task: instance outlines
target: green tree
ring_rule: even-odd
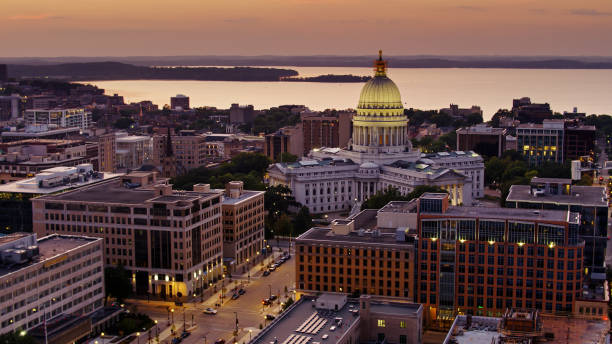
[[[34,338],[25,332],[25,330],[23,334],[21,331],[11,332],[0,335],[0,344],[35,344],[38,342]]]
[[[284,153],[280,154],[279,159],[280,162],[288,163],[292,163],[297,161],[299,157],[288,152],[282,152]]]
[[[115,297],[118,302],[122,302],[126,298],[130,296],[132,292],[131,277],[129,272],[121,265],[115,267],[109,267],[105,268],[105,286],[107,297]]]
[[[128,129],[134,122],[131,118],[127,117],[122,117],[118,119],[117,119],[113,125],[115,128],[120,129]]]
[[[288,236],[292,234],[293,232],[293,225],[290,217],[286,214],[281,214],[279,218],[275,221],[272,227],[274,236],[275,235]]]
[[[295,216],[294,221],[294,227],[295,233],[292,235],[296,236],[305,232],[309,229],[313,227],[313,223],[312,218],[309,212],[309,208],[303,205]]]

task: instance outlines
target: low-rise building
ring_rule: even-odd
[[[506,149],[505,147],[506,129],[502,128],[494,128],[487,126],[484,123],[470,127],[457,129],[457,150],[466,151],[470,150],[482,155],[491,157],[496,156],[500,157]]]
[[[0,238],[0,252],[2,259],[0,270],[0,321],[1,325],[0,334],[30,329],[66,314],[86,316],[102,308],[105,296],[104,289],[104,276],[102,255],[103,249],[102,239],[83,236],[61,235],[51,235],[37,239],[36,234],[18,233]]]
[[[366,295],[356,299],[349,299],[344,295],[324,293],[316,297],[308,295],[302,297],[261,332],[250,340],[248,344],[258,344],[281,343],[287,344],[310,343],[350,344],[361,343],[383,342],[397,344],[422,344],[423,327],[422,322],[423,309],[421,305],[398,300],[392,300]]]
[[[303,152],[298,156],[306,156],[313,148],[330,147],[338,147],[342,148],[347,147],[351,137],[351,133],[353,112],[334,112],[332,113],[304,112],[301,114],[303,134]]]
[[[128,135],[125,133],[117,133],[115,138],[116,146],[116,164],[118,169],[135,169],[140,168],[143,164],[151,159],[152,144],[151,137],[147,136]]]
[[[104,238],[105,248],[104,257],[106,266],[122,265],[132,273],[134,291],[138,294],[150,294],[165,297],[175,297],[199,293],[223,274],[222,255],[223,242],[221,214],[222,192],[213,191],[206,185],[197,185],[194,191],[173,190],[171,185],[156,179],[156,173],[135,172],[127,175],[91,186],[83,187],[58,194],[41,196],[32,200],[34,233],[45,235],[54,233],[84,235]]]
[[[25,111],[24,117],[26,125],[41,124],[52,125],[56,125],[59,127],[66,128],[77,127],[81,129],[86,129],[91,125],[92,119],[92,114],[82,108],[62,109],[49,109],[33,108]]]
[[[299,157],[303,155],[304,140],[303,131],[303,123],[298,123],[297,125],[289,127],[284,127],[280,129],[275,133],[269,134],[265,136],[264,154],[273,161],[281,161],[281,157],[283,153],[289,153]]]

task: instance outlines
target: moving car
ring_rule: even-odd
[[[206,314],[215,315],[217,314],[217,310],[209,307],[207,308],[203,311]]]
[[[234,293],[231,298],[233,300],[235,300],[239,298],[240,294],[236,293]]]
[[[183,331],[181,334],[180,338],[183,339],[184,339],[190,336],[191,333],[186,331]]]
[[[265,299],[263,299],[262,302],[263,305],[267,305],[266,306],[271,304],[271,300],[267,298]]]
[[[268,314],[265,316],[266,320],[270,320],[270,321],[275,319],[275,316],[271,315],[272,314]]]
[[[263,272],[263,276],[266,276],[270,275],[270,271],[268,270],[266,270]]]
[[[238,294],[241,295],[245,294],[246,292],[246,290],[242,288],[238,290]]]
[[[273,295],[270,296],[269,300],[272,301],[273,301],[277,299],[277,296],[273,294]]]

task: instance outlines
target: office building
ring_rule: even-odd
[[[348,146],[349,140],[351,137],[351,121],[354,113],[348,112],[330,112],[320,113],[304,112],[301,114],[303,134],[303,153],[298,156],[307,155],[313,148],[330,147],[332,148],[337,147],[344,148]]]
[[[302,156],[304,143],[303,130],[303,123],[299,123],[294,126],[283,127],[275,133],[265,135],[264,154],[273,161],[280,161],[282,153],[289,153],[298,157]]]
[[[464,151],[473,151],[481,155],[490,157],[495,156],[500,157],[506,149],[505,144],[507,130],[503,128],[493,128],[483,124],[479,124],[471,127],[456,129],[457,143],[457,150]]]
[[[524,97],[519,99],[513,99],[513,104],[512,111],[515,119],[519,120],[522,123],[533,123],[542,124],[544,120],[552,119],[553,113],[548,103],[532,103],[530,97]]]
[[[210,190],[209,185],[195,185],[193,191],[177,191],[163,181],[157,181],[155,173],[135,172],[124,176],[90,186],[68,191],[58,194],[41,196],[32,200],[34,232],[41,236],[55,233],[103,237],[105,266],[122,265],[131,272],[134,292],[141,295],[147,294],[172,298],[199,293],[223,274],[222,249],[223,244],[221,216],[222,193]]]
[[[118,176],[118,174],[94,172],[92,164],[81,164],[73,167],[59,166],[43,170],[37,173],[31,178],[27,178],[5,184],[0,184],[0,210],[0,233],[27,232],[32,232],[32,208],[31,199],[41,195],[57,193],[70,189],[92,184]]]
[[[379,210],[365,210],[345,220],[334,220],[330,228],[312,228],[298,237],[295,242],[296,268],[296,287],[299,291],[308,293],[327,292],[337,292],[356,295],[365,294],[394,297],[399,297],[410,300],[415,300],[415,233],[417,213],[416,202],[393,202]],[[406,228],[412,223],[412,233]]]
[[[180,94],[170,98],[170,107],[172,110],[176,110],[181,111],[190,109],[190,98],[187,96]]]
[[[579,237],[585,242],[584,257],[584,266],[589,268],[589,273],[596,279],[605,279],[604,262],[606,254],[608,219],[608,199],[605,187],[597,186],[583,186],[571,185],[571,179],[543,178],[533,177],[529,185],[511,185],[506,201],[506,207],[539,210],[550,209],[576,212],[580,214],[581,219]]]
[[[92,120],[91,113],[81,108],[65,109],[49,109],[35,108],[33,109],[26,110],[24,116],[26,125],[42,124],[53,125],[64,128],[68,128],[77,127],[81,129],[87,129],[91,124]]]
[[[519,151],[531,166],[539,166],[546,162],[563,163],[564,159],[564,142],[565,122],[562,120],[544,120],[542,124],[529,123],[521,124],[516,128],[517,144]]]
[[[473,105],[469,108],[459,108],[459,106],[455,104],[450,104],[449,108],[443,108],[438,111],[441,113],[445,113],[451,116],[456,119],[464,119],[471,115],[478,115],[482,116],[483,112],[480,106]]]
[[[450,191],[452,204],[472,204],[474,191],[471,178],[451,168],[420,161],[422,157],[421,152],[413,149],[407,134],[408,120],[404,113],[401,96],[397,87],[386,75],[386,62],[380,57],[375,62],[376,71],[374,78],[366,83],[361,92],[357,108],[357,114],[352,117],[353,127],[352,138],[347,149],[337,148],[312,149],[308,158],[295,163],[276,163],[268,169],[270,185],[285,185],[289,187],[297,201],[308,207],[311,213],[322,213],[348,210],[357,206],[372,195],[389,188],[396,188],[403,194],[408,194],[418,185],[435,185]],[[467,154],[454,154],[444,158],[462,160],[464,155],[468,155],[481,160],[477,165],[484,170],[484,165],[480,156],[474,153]],[[430,161],[435,157],[427,156]]]
[[[117,164],[116,157],[117,151],[117,147],[116,136],[113,132],[108,134],[105,134],[98,137],[98,160],[99,170],[102,172],[115,172]]]
[[[116,133],[116,168],[121,169],[135,169],[140,168],[143,164],[151,159],[152,144],[151,137],[147,136],[128,135],[127,133]]]
[[[83,236],[61,235],[51,235],[37,239],[36,234],[18,233],[0,238],[0,252],[2,259],[0,274],[0,334],[30,329],[66,314],[78,316],[86,316],[102,308],[104,303],[104,274],[102,257],[103,247],[102,239]]]
[[[595,126],[586,125],[582,125],[575,121],[569,121],[565,120],[564,145],[564,161],[578,160],[583,156],[594,156],[596,134],[596,130]]]
[[[8,96],[0,96],[0,121],[4,121],[15,120],[23,115],[25,108],[25,103],[21,97],[17,94],[13,94]]]
[[[28,140],[16,141],[4,143],[0,143],[0,183],[6,183],[19,180],[33,176],[43,170],[55,167],[66,167],[75,166],[83,164],[97,164],[97,156],[93,157],[88,154],[88,144],[81,140],[36,139],[30,139]]]
[[[242,181],[231,181],[226,186],[222,206],[223,236],[223,254],[226,271],[241,273],[258,263],[263,258],[264,248],[264,192],[244,190]]]
[[[450,206],[447,194],[425,193],[418,200],[418,301],[424,305],[426,317],[429,321],[440,320],[452,320],[456,314],[490,315],[501,315],[508,308],[534,308],[546,313],[562,313],[574,311],[576,300],[582,295],[583,257],[585,245],[578,233],[582,220],[580,214],[572,211]]]
[[[244,123],[253,123],[256,115],[253,105],[240,106],[239,104],[235,103],[231,104],[229,118],[229,123],[235,123],[239,124]]]
[[[391,300],[367,295],[362,296],[358,299],[349,299],[344,295],[325,293],[316,296],[306,295],[301,298],[258,334],[249,340],[249,344],[258,344],[281,343],[289,344],[310,343],[347,344],[364,343],[383,343],[416,344],[422,343],[423,329],[422,321],[423,315],[423,307],[418,304],[405,302],[395,299]]]

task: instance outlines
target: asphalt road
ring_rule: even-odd
[[[229,286],[227,293],[231,298],[231,289],[239,282],[247,292],[236,300],[225,298],[223,305],[219,307],[217,315],[208,315],[203,313],[204,309],[219,301],[219,293],[202,303],[192,304],[185,303],[185,307],[174,307],[174,323],[178,332],[182,331],[183,320],[187,328],[192,327],[192,323],[198,326],[191,330],[191,335],[182,341],[183,344],[207,343],[211,344],[221,337],[229,344],[234,340],[233,332],[238,318],[239,333],[237,337],[239,341],[245,336],[248,341],[249,330],[253,330],[253,336],[258,332],[260,324],[265,326],[265,314],[277,315],[281,301],[285,301],[293,292],[295,276],[295,266],[294,255],[268,276],[262,276],[260,263],[256,273],[251,272],[250,283],[246,275],[235,278]],[[148,304],[141,304],[137,305],[137,311],[145,313],[162,324],[168,324],[168,315],[167,306],[152,302]],[[272,307],[263,307],[261,300],[269,297],[270,293],[279,296]],[[289,292],[285,294],[285,286]],[[169,337],[163,342],[169,342]]]

